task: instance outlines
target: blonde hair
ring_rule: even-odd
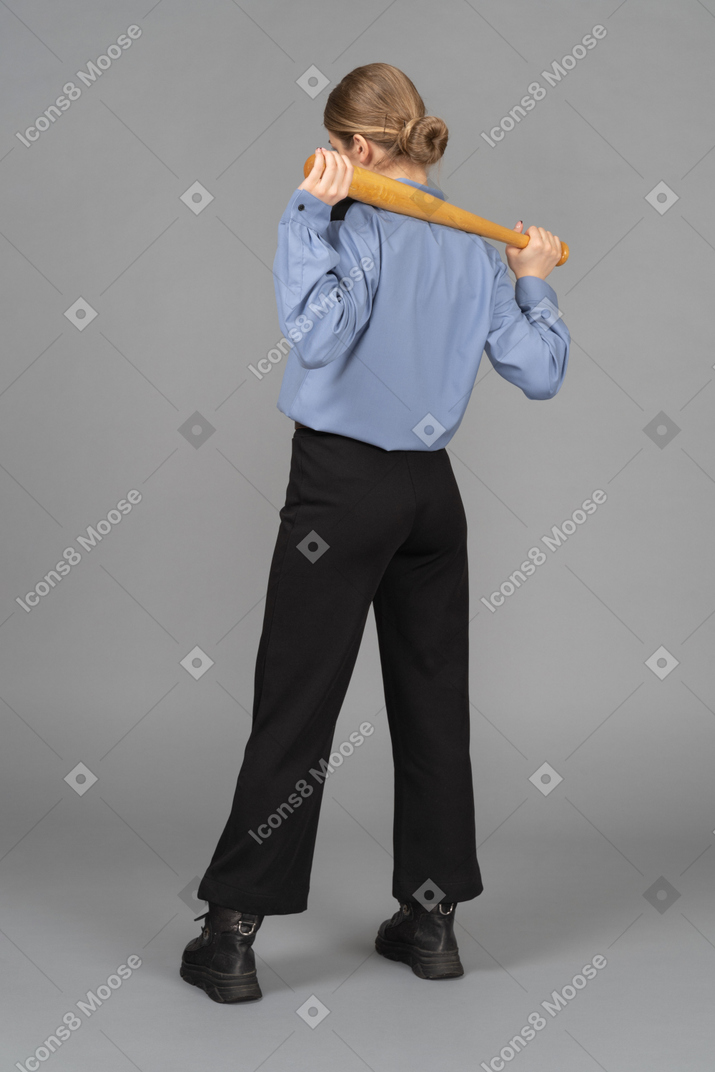
[[[374,63],[354,68],[334,87],[328,97],[323,116],[323,125],[350,149],[355,134],[361,134],[385,151],[382,167],[407,160],[425,167],[431,166],[442,158],[448,141],[448,128],[441,118],[425,115],[425,105],[413,82],[401,70],[387,63]]]

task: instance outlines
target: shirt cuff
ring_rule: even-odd
[[[558,300],[554,289],[544,280],[536,276],[523,276],[516,281],[515,298],[523,314],[534,324],[549,330],[561,318],[562,313],[558,308]]]
[[[290,223],[297,222],[318,233],[324,232],[330,222],[332,207],[305,190],[296,189],[289,202],[288,209]]]
[[[516,280],[515,289],[515,299],[522,310],[532,307],[547,298],[555,307],[558,303],[557,294],[547,281],[535,276],[523,276]]]

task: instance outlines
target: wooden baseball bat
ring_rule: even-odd
[[[348,192],[349,196],[361,202],[419,219],[444,225],[523,248],[529,244],[530,236],[502,226],[451,204],[410,185],[356,166]],[[569,247],[562,241],[562,255],[556,266],[564,265],[569,256]],[[304,163],[304,178],[308,176],[314,164],[314,153]]]

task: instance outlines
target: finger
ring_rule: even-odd
[[[354,167],[351,161],[347,157],[343,156],[342,158],[345,164],[345,172],[343,177],[343,181],[341,189],[341,193],[343,197],[348,196],[349,190],[353,180],[354,171]]]
[[[531,225],[526,232],[529,237],[529,249],[533,252],[534,250],[539,248],[541,241],[541,237],[538,229],[535,225]]]
[[[330,194],[337,197],[341,192],[344,182],[346,167],[345,162],[341,154],[336,151],[331,154],[334,158],[334,169],[332,175],[332,179],[330,187]]]
[[[323,191],[327,192],[332,185],[335,177],[337,164],[335,159],[338,153],[330,151],[326,151],[323,153],[325,161],[325,170],[322,177]]]
[[[316,149],[314,162],[311,170],[306,178],[302,187],[311,192],[316,189],[320,181],[324,166],[324,162],[320,151]]]
[[[338,160],[336,160],[335,192],[341,199],[347,196],[350,185],[352,181],[353,171],[353,167],[350,161],[345,155],[336,153]]]
[[[311,169],[298,188],[310,192],[315,188],[320,177],[321,172],[324,166],[320,149],[316,149],[314,153],[314,161]]]

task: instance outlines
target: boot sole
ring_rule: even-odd
[[[413,973],[424,979],[440,979],[464,976],[464,970],[460,960],[458,952],[432,952],[416,948],[408,943],[389,941],[378,934],[375,941],[376,950],[381,955],[391,960],[403,962],[411,966]]]
[[[204,990],[211,999],[220,1003],[233,1003],[261,999],[262,995],[255,970],[239,977],[216,972],[210,969],[196,966],[190,966],[182,962],[180,970],[181,979]]]

